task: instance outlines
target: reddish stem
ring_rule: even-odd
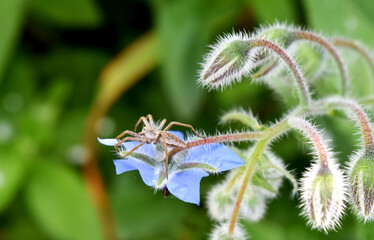
[[[359,42],[343,38],[336,38],[331,40],[335,46],[343,47],[347,47],[352,49],[356,51],[362,55],[365,58],[369,64],[373,73],[374,73],[374,59],[369,50],[368,50],[361,44]]]
[[[319,44],[326,48],[328,52],[330,52],[337,64],[341,75],[342,77],[342,94],[344,97],[347,93],[349,85],[349,77],[347,71],[347,70],[341,56],[340,55],[333,45],[328,41],[322,37],[314,33],[305,31],[295,31],[294,34],[297,38],[311,41]]]
[[[310,93],[308,89],[307,81],[306,80],[302,74],[294,60],[288,55],[288,53],[276,44],[268,40],[264,39],[250,39],[252,40],[248,40],[255,46],[252,47],[263,47],[268,49],[272,51],[278,55],[279,57],[283,59],[292,72],[296,80],[296,83],[298,87],[300,101],[302,105],[309,106],[311,100]]]

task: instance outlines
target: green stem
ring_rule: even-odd
[[[289,128],[288,121],[284,120],[276,124],[269,128],[264,131],[265,137],[257,142],[251,155],[246,165],[244,173],[244,178],[236,200],[232,216],[230,221],[228,233],[231,237],[232,235],[238,218],[240,206],[244,196],[245,192],[253,174],[257,163],[261,157],[261,156],[267,145],[271,140],[288,130]]]
[[[264,139],[257,142],[251,155],[250,158],[249,164],[247,164],[244,177],[239,193],[237,197],[232,216],[230,221],[229,228],[228,232],[229,236],[232,236],[238,216],[241,203],[243,199],[245,191],[249,183],[255,169],[258,160],[259,160],[262,153],[264,151],[269,139]]]

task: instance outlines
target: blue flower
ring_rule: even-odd
[[[144,183],[149,186],[159,189],[167,188],[171,194],[183,201],[199,205],[200,199],[200,194],[199,192],[201,179],[209,175],[209,173],[216,173],[232,169],[244,165],[244,161],[234,152],[229,148],[221,144],[214,143],[195,147],[177,153],[169,159],[168,174],[166,178],[166,169],[165,154],[163,145],[145,144],[123,159],[114,160],[114,164],[116,169],[116,173],[120,174],[127,171],[138,170]],[[121,144],[118,154],[122,156],[139,144],[139,142],[129,141]],[[115,139],[98,139],[100,143],[109,146],[113,146],[119,142]],[[181,139],[184,139],[183,133],[175,131],[169,131]]]

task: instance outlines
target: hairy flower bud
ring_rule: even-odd
[[[267,197],[263,194],[255,187],[249,187],[247,189],[242,202],[240,210],[240,217],[248,221],[256,222],[263,218],[264,215],[266,211],[266,205]]]
[[[228,231],[229,227],[229,224],[227,223],[222,223],[219,225],[217,225],[210,235],[210,240],[242,240],[249,239],[247,238],[245,230],[240,226],[242,225],[236,224],[236,225],[235,229],[232,235],[229,235]]]
[[[240,81],[241,78],[249,74],[253,66],[253,59],[256,55],[254,51],[250,49],[250,42],[246,41],[249,38],[243,32],[238,34],[229,34],[219,39],[218,43],[213,46],[211,51],[205,59],[202,71],[200,73],[200,77],[199,81],[201,84],[210,88],[215,88],[224,87],[234,81]]]
[[[366,221],[374,219],[374,158],[373,153],[370,152],[365,154],[361,153],[358,154],[354,157],[350,167],[349,172],[350,192],[354,207],[358,216]]]
[[[258,32],[259,37],[265,38],[272,41],[279,42],[283,43],[283,45],[286,49],[288,47],[297,39],[293,33],[294,29],[296,28],[292,26],[288,26],[285,24],[278,24],[280,23],[263,28],[261,28]]]
[[[342,173],[338,168],[336,164],[332,164],[327,168],[321,166],[320,164],[316,163],[305,173],[303,178],[301,181],[301,195],[303,214],[307,217],[309,225],[319,230],[323,230],[327,233],[328,230],[333,229],[340,224],[339,219],[344,214],[345,191],[346,181]]]
[[[249,38],[246,34],[240,33],[238,34],[226,35],[225,37],[221,38],[217,44],[212,47],[212,51],[207,56],[204,62],[202,71],[200,73],[200,77],[198,81],[203,85],[209,88],[222,88],[236,81],[240,81],[242,77],[249,75],[256,66],[255,62],[258,57],[259,52],[263,50],[278,56],[286,63],[294,76],[294,79],[297,86],[299,99],[302,105],[308,105],[310,101],[310,95],[306,81],[297,65],[290,55],[278,44],[268,40],[259,38]]]
[[[237,193],[233,193],[233,191],[227,191],[226,186],[226,182],[223,183],[215,186],[209,191],[207,204],[208,206],[208,212],[211,218],[216,220],[219,221],[229,220],[232,214],[233,209],[235,204],[235,197]]]

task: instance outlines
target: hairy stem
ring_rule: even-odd
[[[223,116],[221,119],[221,123],[226,123],[230,121],[237,121],[242,123],[248,126],[253,129],[258,130],[262,130],[263,127],[252,114],[253,113],[245,113],[245,112],[238,110],[234,110],[236,111],[232,111],[225,114]]]
[[[212,143],[227,142],[235,142],[244,141],[257,140],[263,138],[264,134],[263,132],[245,132],[241,133],[236,133],[223,135],[210,137],[188,142],[186,144],[186,148],[182,148],[184,149],[188,149],[189,148],[198,146]]]
[[[342,79],[342,94],[343,96],[347,95],[347,93],[349,85],[349,77],[344,63],[342,58],[333,45],[328,41],[322,37],[314,33],[305,31],[297,31],[293,32],[296,38],[301,39],[308,40],[319,44],[325,48],[326,48],[328,52],[332,55],[336,62],[338,66]]]
[[[349,48],[357,52],[363,56],[369,64],[373,73],[374,73],[374,58],[371,54],[369,50],[365,48],[362,44],[357,41],[352,40],[343,38],[333,38],[332,41],[334,45],[340,47],[344,47]]]
[[[276,44],[268,40],[264,39],[249,39],[251,40],[247,40],[252,44],[252,47],[262,47],[270,50],[275,53],[281,58],[282,58],[289,67],[293,74],[296,80],[296,84],[298,89],[299,94],[300,104],[303,106],[307,106],[310,104],[311,98],[306,79],[305,79],[294,60],[288,55],[288,53]]]
[[[236,133],[217,136],[209,137],[201,139],[188,142],[186,142],[186,146],[184,147],[176,147],[171,150],[168,154],[169,157],[171,157],[175,154],[181,151],[186,150],[190,148],[199,146],[213,143],[228,142],[236,142],[256,140],[262,139],[264,137],[264,133],[262,132],[243,132],[241,133]]]
[[[321,165],[321,169],[328,169],[329,161],[329,154],[325,143],[319,131],[309,122],[300,118],[290,118],[288,121],[291,127],[300,130],[313,144],[314,149],[315,147],[316,154]]]
[[[345,99],[339,98],[332,98],[325,100],[328,106],[329,106],[333,107],[337,109],[341,109],[348,113],[348,117],[351,114],[355,115],[353,117],[355,121],[358,120],[361,130],[363,138],[364,143],[364,147],[366,151],[370,151],[374,152],[374,146],[373,133],[371,128],[370,127],[370,121],[368,117],[364,111],[358,104],[353,101]]]
[[[284,120],[269,128],[264,131],[265,135],[263,139],[259,140],[256,144],[252,153],[246,165],[244,173],[244,178],[237,197],[232,216],[230,221],[228,233],[231,237],[235,229],[235,225],[237,221],[241,203],[243,199],[245,191],[250,181],[254,171],[257,163],[261,158],[262,154],[266,147],[269,142],[276,137],[280,135],[289,129],[288,121]]]
[[[225,189],[226,192],[232,191],[231,190],[235,183],[239,178],[242,174],[244,172],[240,169],[230,180],[226,186]]]
[[[255,167],[262,154],[263,150],[264,151],[267,144],[270,139],[264,139],[257,142],[252,153],[250,157],[250,160],[245,169],[245,173],[243,181],[239,192],[237,197],[232,216],[230,222],[228,232],[229,236],[232,236],[234,231],[238,216],[241,203],[243,199],[245,191],[249,183],[255,169]]]

